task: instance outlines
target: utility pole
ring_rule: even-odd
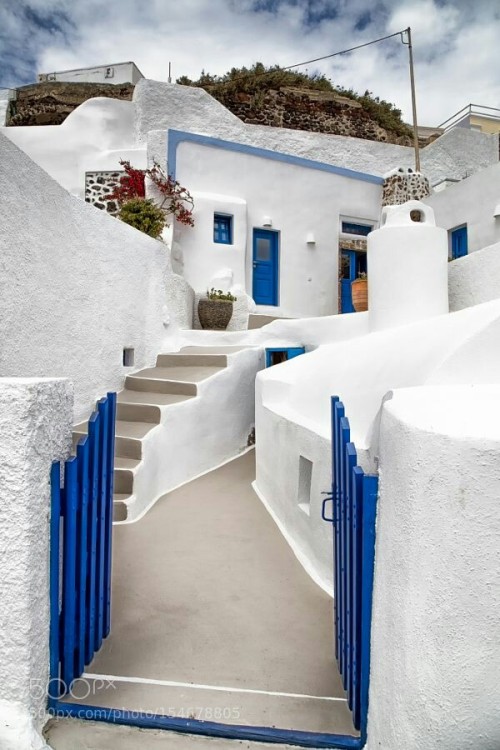
[[[168,83],[170,83],[172,82],[171,75],[171,62],[169,62],[168,67]]]
[[[415,168],[418,173],[420,170],[420,160],[418,134],[416,99],[414,73],[413,54],[411,35],[411,27],[409,27],[401,33],[401,40],[403,44],[408,45],[409,59],[410,77],[412,101],[413,121],[414,142],[415,158]],[[407,36],[407,42],[403,36],[406,32]]]

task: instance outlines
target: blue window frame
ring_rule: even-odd
[[[233,217],[230,215],[214,213],[214,243],[227,244],[232,244],[233,227],[232,224]]]
[[[343,233],[359,235],[363,236],[367,236],[373,229],[372,225],[359,224],[351,222],[342,221],[341,226],[341,230]]]
[[[451,259],[453,260],[464,256],[468,254],[468,246],[467,225],[464,225],[450,230],[451,250]]]
[[[266,348],[266,368],[288,360],[305,353],[305,347],[293,347],[295,348],[286,347],[284,348]]]

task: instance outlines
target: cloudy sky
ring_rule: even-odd
[[[133,60],[148,79],[167,80],[169,60],[176,78],[183,74],[196,78],[202,70],[220,74],[233,67],[260,62],[285,66],[341,50],[411,26],[413,35],[420,125],[436,125],[469,102],[500,107],[500,4],[498,0],[211,0],[23,0],[0,0],[0,87],[14,86],[35,81],[37,73]],[[401,108],[406,121],[412,121],[406,49],[397,38],[308,67],[310,72],[321,71],[336,84],[363,92],[366,88]]]

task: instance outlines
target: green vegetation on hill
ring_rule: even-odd
[[[251,94],[257,102],[267,91],[285,88],[304,89],[305,91],[331,92],[358,102],[374,121],[388,131],[398,136],[411,136],[411,129],[401,120],[401,111],[392,104],[375,96],[368,89],[361,96],[351,88],[347,89],[341,86],[334,87],[323,74],[310,74],[289,70],[284,70],[276,66],[267,67],[258,61],[250,68],[233,68],[222,76],[208,74],[204,70],[196,81],[184,76],[177,79],[178,84],[203,88],[227,107],[237,94]]]

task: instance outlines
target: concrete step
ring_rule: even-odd
[[[276,320],[285,320],[289,318],[276,317],[271,315],[259,314],[250,314],[248,322],[248,330],[257,329],[262,327]]]
[[[148,378],[138,374],[131,376],[127,376],[125,383],[126,390],[131,391],[145,392],[149,395],[153,393],[157,393],[165,395],[172,395],[197,396],[197,387],[196,383],[178,381],[152,378]]]
[[[216,355],[221,354],[227,355],[236,353],[252,347],[240,346],[223,346],[225,345],[217,346],[194,346],[183,347],[180,351],[181,354],[201,354],[205,355],[212,354]]]
[[[144,369],[134,374],[130,377],[190,383],[198,383],[220,372],[226,366],[193,365],[191,366],[162,366]]]
[[[193,398],[193,395],[188,395],[169,393],[152,392],[127,389],[118,393],[117,398],[117,403],[130,404],[142,404],[160,406],[166,406],[182,402]]]
[[[227,367],[227,358],[225,354],[207,352],[187,353],[182,352],[178,353],[158,354],[156,367],[204,367],[208,366]]]
[[[117,419],[121,421],[149,423],[156,424],[160,423],[161,419],[161,411],[158,407],[153,405],[118,401],[116,415]]]
[[[127,469],[122,469],[115,466],[114,471],[114,489],[115,493],[124,494],[133,494],[134,472]]]
[[[113,495],[113,522],[126,521],[128,514],[128,509],[127,504],[132,499],[132,494],[115,492]]]

